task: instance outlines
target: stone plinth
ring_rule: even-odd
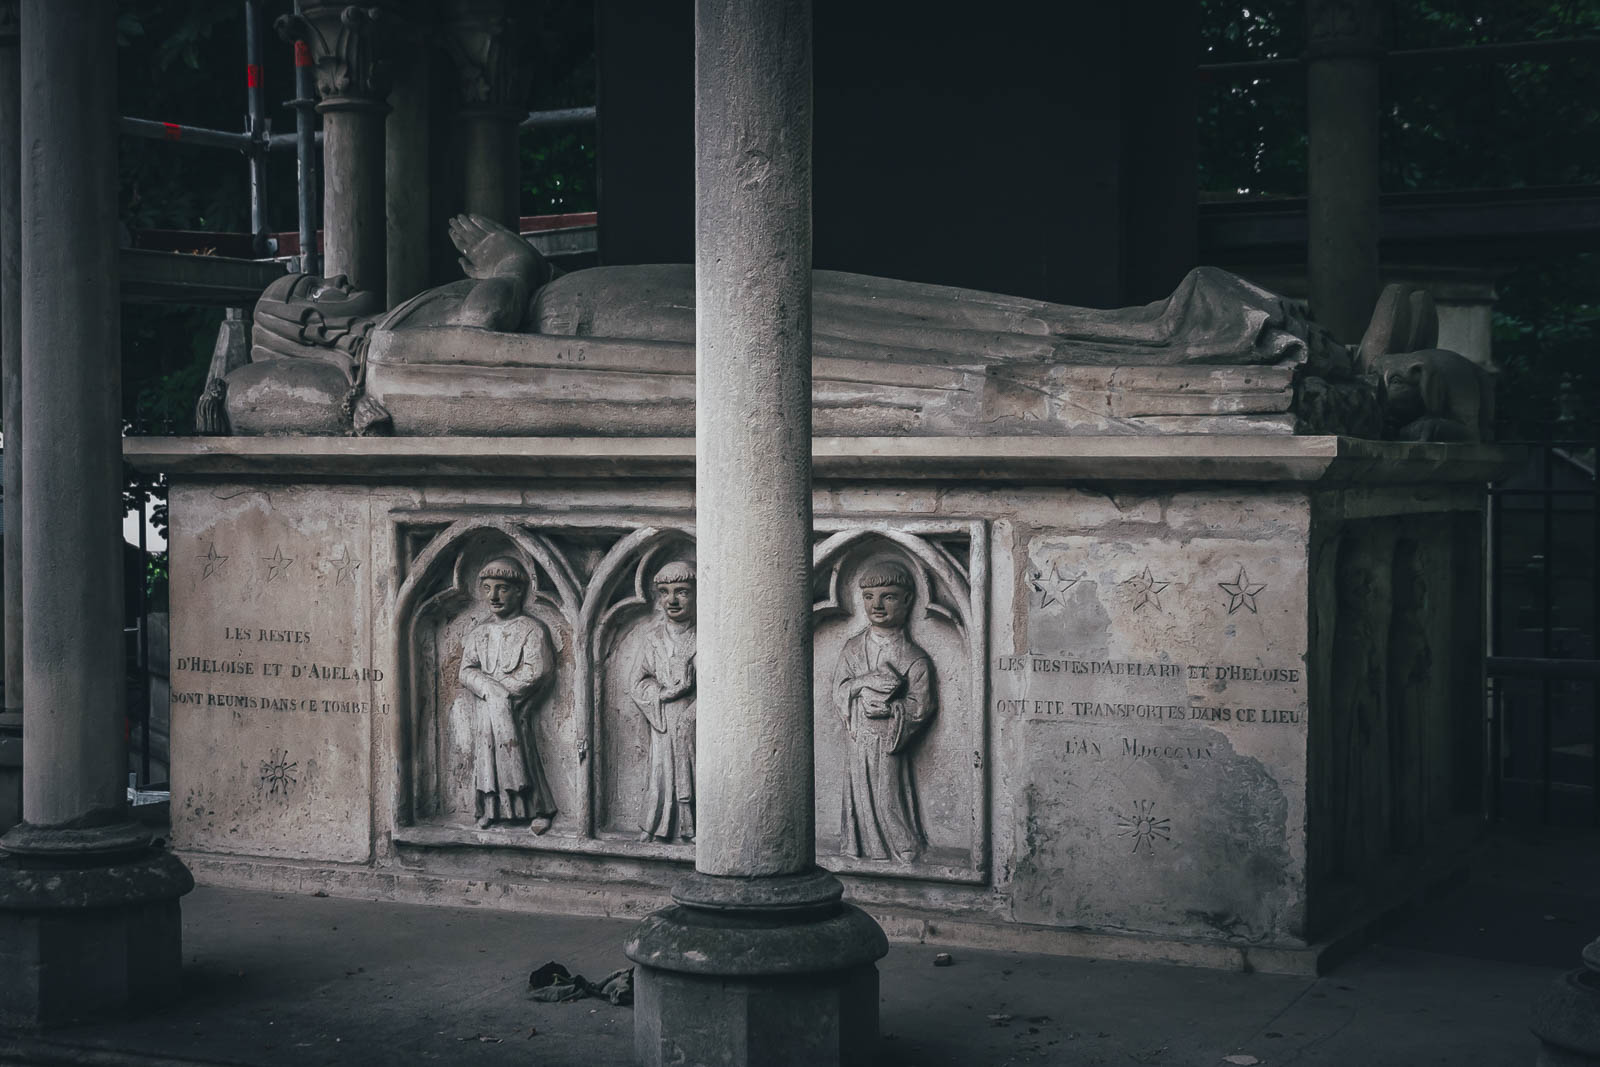
[[[1489,446],[1386,444],[1334,437],[817,438],[814,449],[815,813],[818,860],[894,938],[1304,972],[1336,941],[1441,872],[1478,823],[1480,694],[1482,485],[1506,468],[1506,452]],[[695,554],[692,440],[647,438],[301,439],[128,440],[130,462],[172,475],[173,842],[203,882],[630,917],[660,908],[693,862],[693,845],[675,837],[639,839],[655,744],[637,693],[659,610],[652,575]],[[459,682],[465,637],[483,611],[472,576],[497,557],[514,557],[530,579],[524,610],[548,638],[550,660],[524,720],[556,810],[546,833],[514,820],[478,827],[473,817],[473,721]],[[918,731],[899,748],[919,836],[905,855],[876,853],[842,813],[858,749],[834,692],[859,670],[866,576],[891,561],[911,579],[902,663],[918,679]]]
[[[19,856],[0,856],[0,969],[9,977],[0,986],[0,1025],[32,1027],[54,1025],[167,1002],[176,997],[181,966],[180,897],[194,887],[191,875],[173,855],[158,851],[88,867],[52,865]]]
[[[756,881],[694,875],[674,889],[674,905],[646,918],[624,946],[636,966],[636,1055],[640,1065],[721,1062],[782,1067],[829,1063],[867,1065],[876,1062],[879,996],[876,962],[887,950],[886,938],[875,922],[860,909],[840,903],[841,884],[821,871]]]
[[[1600,1062],[1600,938],[1583,948],[1582,966],[1562,976],[1535,1006],[1531,1028],[1540,1041],[1537,1067],[1593,1067]]]

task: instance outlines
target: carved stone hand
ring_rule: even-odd
[[[485,216],[462,214],[452,218],[448,224],[451,241],[461,253],[460,264],[467,277],[482,280],[494,278],[513,279],[531,285],[538,277],[542,265],[535,251],[523,238]]]

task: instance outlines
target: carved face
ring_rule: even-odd
[[[374,315],[383,309],[375,294],[353,288],[345,274],[329,277],[305,275],[297,276],[291,284],[286,299],[287,303],[308,304],[327,318],[343,318]]]
[[[1400,422],[1409,421],[1427,414],[1421,387],[1422,366],[1419,362],[1405,367],[1391,370],[1384,377],[1386,407],[1391,419]]]
[[[522,604],[524,590],[520,583],[509,579],[492,577],[483,579],[479,584],[486,602],[495,616],[504,619],[518,614]]]
[[[658,601],[665,616],[674,622],[692,622],[695,618],[695,585],[689,582],[672,582],[656,584]]]
[[[875,628],[896,629],[904,626],[909,615],[912,599],[911,590],[901,586],[872,586],[861,590],[863,607],[870,624]]]

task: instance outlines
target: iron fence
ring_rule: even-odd
[[[1490,782],[1488,807],[1491,818],[1544,824],[1600,826],[1600,649],[1597,645],[1596,605],[1600,602],[1600,486],[1595,477],[1596,441],[1535,444],[1527,470],[1488,491],[1490,653],[1486,662]]]

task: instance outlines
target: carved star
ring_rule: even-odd
[[[1065,595],[1067,590],[1080,581],[1082,576],[1069,578],[1061,576],[1057,566],[1052,564],[1049,575],[1035,571],[1030,580],[1033,590],[1040,594],[1039,608],[1047,607],[1053,603],[1065,603]]]
[[[1147,604],[1154,604],[1157,610],[1163,610],[1158,595],[1172,583],[1165,581],[1156,581],[1147,564],[1141,573],[1125,580],[1122,584],[1129,587],[1135,598],[1132,611],[1138,611]]]
[[[349,557],[346,549],[341,545],[339,549],[340,555],[332,558],[328,561],[335,570],[335,584],[346,583],[355,585],[356,572],[360,566],[360,562]]]
[[[1245,568],[1241,566],[1235,582],[1218,583],[1220,589],[1229,596],[1228,613],[1233,615],[1241,606],[1246,608],[1252,613],[1257,613],[1256,595],[1266,588],[1266,583],[1252,583],[1249,579]]]
[[[294,562],[294,559],[283,555],[281,546],[277,546],[273,557],[261,557],[270,567],[265,581],[269,582],[285,574],[290,565]]]
[[[229,557],[216,552],[214,541],[210,542],[206,553],[197,557],[203,564],[202,581],[218,573]]]

